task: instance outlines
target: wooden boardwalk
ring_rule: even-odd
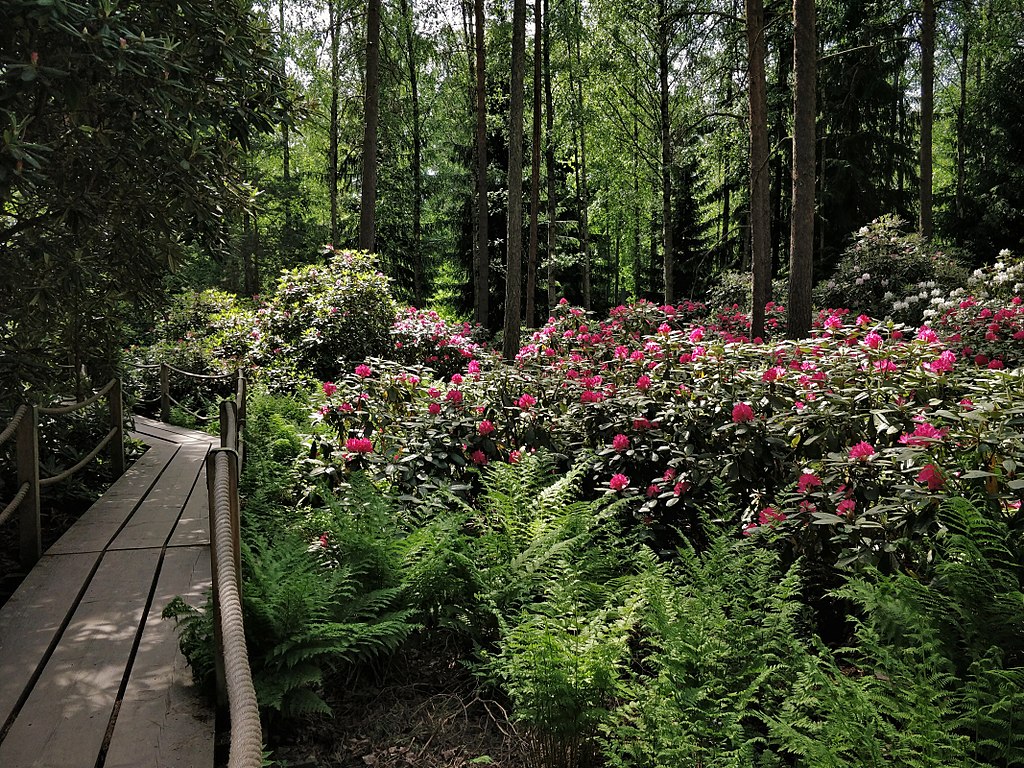
[[[137,417],[135,436],[149,444],[150,448],[43,557],[0,612],[0,768],[213,768],[215,716],[192,686],[191,673],[179,651],[173,621],[161,619],[162,609],[176,594],[199,606],[211,582],[205,456],[215,441],[210,436]]]

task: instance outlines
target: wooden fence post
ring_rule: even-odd
[[[116,431],[110,449],[110,455],[114,472],[117,477],[123,476],[125,470],[124,425],[123,414],[122,383],[118,377],[108,395],[109,401],[109,409],[112,428]]]
[[[19,519],[20,553],[22,567],[29,569],[41,558],[42,546],[39,489],[38,406],[32,405],[19,424],[17,434],[17,481],[19,489],[23,484],[28,483],[28,491],[20,506]]]
[[[160,365],[160,415],[161,421],[166,423],[170,421],[170,404],[169,381],[169,371],[168,364],[161,362]]]

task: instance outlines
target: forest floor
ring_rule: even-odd
[[[409,768],[467,768],[481,764],[498,768],[522,768],[532,764],[526,742],[510,721],[503,704],[483,698],[471,672],[463,664],[457,654],[445,648],[419,648],[394,661],[373,680],[336,677],[325,684],[325,697],[334,715],[313,717],[291,731],[285,725],[276,734],[280,742],[273,752],[274,758],[290,768]]]

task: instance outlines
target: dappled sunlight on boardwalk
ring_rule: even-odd
[[[162,609],[176,594],[199,606],[210,583],[209,545],[204,460],[213,438],[140,418],[137,429],[151,449],[51,548],[0,613],[0,764],[3,768],[44,767],[213,766],[214,715],[195,690],[187,667],[178,649],[173,623],[160,618]]]

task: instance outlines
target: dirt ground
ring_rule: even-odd
[[[272,757],[290,768],[409,768],[465,768],[482,764],[496,768],[523,768],[531,764],[525,740],[508,719],[504,705],[481,697],[471,673],[449,651],[421,649],[391,663],[377,681],[336,679],[329,682],[326,698],[334,713],[332,717],[319,717],[302,727],[277,733],[280,743]]]

